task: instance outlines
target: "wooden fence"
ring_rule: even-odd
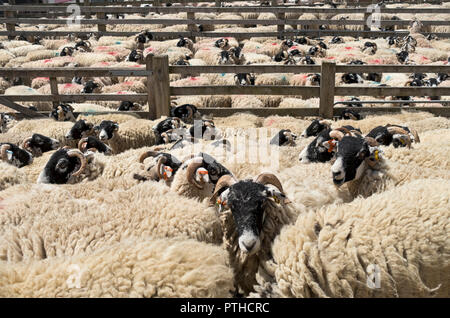
[[[17,18],[19,12],[45,12],[49,15],[52,11],[62,13],[67,16],[71,14],[66,12],[67,6],[13,5],[0,6],[0,12],[5,12],[5,17],[0,19],[0,23],[6,24],[6,31],[0,31],[0,36],[14,37],[19,35],[48,37],[49,36],[65,36],[69,34],[86,35],[93,33],[98,37],[103,36],[132,36],[137,32],[106,31],[106,25],[134,24],[147,25],[155,24],[170,25],[186,24],[188,31],[178,32],[151,31],[155,38],[176,38],[181,35],[187,37],[234,37],[239,39],[255,37],[274,37],[283,38],[303,35],[310,36],[321,36],[334,35],[343,36],[384,37],[394,35],[406,35],[409,31],[371,31],[366,21],[372,15],[365,7],[336,9],[330,8],[271,6],[273,7],[166,7],[80,6],[80,13],[86,15],[96,14],[96,19],[85,19],[76,20],[82,25],[96,25],[96,30],[82,31],[71,30],[63,31],[24,31],[16,30],[16,24],[50,24],[63,25],[67,23],[66,19]],[[197,24],[210,25],[224,24],[241,25],[277,25],[277,31],[269,32],[261,32],[250,30],[243,32],[221,32],[207,31],[203,32],[197,31]],[[197,19],[195,14],[206,12],[222,13],[253,12],[270,12],[276,15],[277,19],[264,20],[252,19],[229,19],[225,20],[213,19]],[[286,14],[293,13],[324,13],[331,14],[364,13],[364,20],[309,20],[287,19]],[[145,14],[150,12],[171,13],[187,12],[187,19],[106,19],[106,14],[122,14],[126,13]],[[422,13],[435,14],[450,14],[450,8],[383,8],[382,13],[389,13],[393,14],[404,13],[418,14]],[[331,26],[362,25],[364,30],[320,30],[319,25]],[[406,20],[380,20],[381,26],[398,26],[405,27],[411,22]],[[450,26],[450,21],[442,21],[431,20],[422,22],[424,26]],[[450,38],[450,32],[434,33],[441,38]],[[284,25],[292,25],[293,30],[286,30]],[[298,29],[297,26],[307,27],[310,29]],[[424,36],[431,33],[423,32]]]
[[[171,97],[191,95],[272,95],[312,97],[320,97],[320,108],[247,108],[243,109],[231,108],[200,108],[201,112],[215,116],[228,116],[234,113],[243,111],[262,116],[274,115],[311,116],[321,116],[329,119],[338,114],[341,110],[334,108],[334,96],[450,96],[450,87],[383,87],[335,86],[335,74],[347,72],[354,73],[382,72],[395,73],[430,73],[445,72],[450,73],[450,66],[432,65],[337,65],[332,62],[325,61],[320,65],[249,65],[241,66],[231,65],[209,66],[169,66],[168,55],[158,56],[149,55],[146,59],[146,68],[139,70],[126,68],[58,68],[50,69],[46,68],[34,69],[8,68],[2,69],[3,76],[12,77],[49,77],[51,85],[51,95],[8,95],[0,96],[0,103],[19,111],[25,116],[32,117],[38,114],[15,103],[23,101],[48,102],[68,101],[73,102],[114,100],[119,101],[127,100],[132,101],[147,100],[149,107],[147,111],[135,113],[143,118],[154,119],[169,114]],[[193,74],[196,73],[254,73],[258,74],[267,73],[321,73],[321,86],[275,86],[270,85],[254,86],[196,86],[174,87],[170,86],[169,74]],[[147,76],[147,94],[120,95],[114,94],[90,94],[62,95],[58,93],[57,77],[72,77],[75,76],[88,77]],[[408,109],[417,109],[431,112],[437,115],[450,117],[450,107],[414,107]],[[368,113],[401,111],[402,107],[386,107],[368,108],[362,107],[362,111]]]

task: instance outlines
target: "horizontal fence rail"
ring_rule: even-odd
[[[294,108],[284,109],[278,108],[248,109],[241,109],[199,108],[206,114],[212,113],[216,116],[224,116],[241,111],[249,112],[263,116],[271,114],[298,116],[321,116],[325,118],[331,118],[343,110],[335,109],[334,96],[450,96],[450,87],[399,87],[335,86],[336,73],[346,72],[353,73],[384,72],[393,73],[435,73],[439,72],[450,73],[450,65],[337,65],[332,62],[325,61],[320,65],[247,65],[243,66],[229,65],[207,66],[169,66],[168,55],[158,56],[148,55],[146,59],[146,68],[138,70],[126,68],[56,68],[52,69],[44,68],[32,69],[26,68],[2,69],[2,75],[9,77],[48,77],[52,88],[51,95],[6,95],[0,96],[0,103],[22,113],[20,116],[30,116],[34,113],[38,116],[45,112],[37,113],[13,102],[31,101],[60,103],[66,102],[103,101],[107,100],[124,101],[147,101],[149,108],[146,112],[134,112],[140,117],[153,119],[169,115],[171,97],[179,96],[216,95],[272,95],[314,97],[320,97],[320,108]],[[321,73],[321,86],[282,86],[272,85],[250,86],[192,86],[176,87],[170,86],[169,74],[192,74],[195,73],[254,73],[258,74],[271,73]],[[73,77],[74,76],[89,77],[142,76],[147,77],[147,94],[86,94],[64,95],[59,94],[56,77]],[[424,108],[407,108],[430,111],[435,114],[450,117],[450,108],[440,107],[426,107]],[[372,108],[361,109],[362,112],[392,112],[399,111],[400,107],[384,107]],[[398,103],[406,104],[410,101],[399,101]],[[447,104],[448,100],[441,102]],[[383,101],[387,103],[392,101]]]

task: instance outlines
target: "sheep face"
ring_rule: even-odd
[[[404,63],[408,61],[409,53],[406,51],[402,51],[398,53],[396,53],[396,56],[398,60],[400,63]]]
[[[143,60],[143,55],[141,50],[136,50],[136,49],[131,51],[127,59],[127,61],[134,62],[139,62]]]
[[[83,138],[92,133],[93,133],[93,124],[87,122],[83,120],[78,120],[64,137],[68,140],[77,140]]]
[[[255,85],[255,77],[248,73],[239,73],[234,76],[234,78],[237,86],[238,85],[244,86],[247,85]]]
[[[303,149],[299,156],[299,160],[303,163],[316,162],[326,162],[332,159],[334,153],[334,149],[335,143],[333,143],[332,139],[329,134],[332,130],[328,128],[320,133],[308,146]]]
[[[82,138],[80,141],[78,145],[78,149],[83,153],[89,150],[93,151],[97,151],[106,155],[111,155],[112,153],[112,149],[108,146],[96,138],[95,137],[89,136],[90,137]]]
[[[59,141],[55,139],[50,138],[40,134],[35,133],[31,137],[24,140],[22,144],[22,147],[27,150],[34,154],[35,156],[40,155],[45,152],[51,151],[52,150],[56,150],[60,145]]]
[[[189,132],[192,137],[200,139],[213,140],[221,138],[221,134],[220,130],[216,128],[213,122],[208,120],[199,120],[195,121],[193,126],[190,127]]]
[[[344,73],[341,78],[342,82],[347,83],[345,84],[363,83],[361,76],[355,73]]]
[[[288,128],[288,130],[282,129],[274,136],[270,142],[271,145],[276,145],[280,146],[287,145],[295,145],[295,140],[297,137],[296,135],[292,133]]]
[[[99,93],[100,92],[100,88],[99,84],[96,83],[92,81],[87,81],[84,85],[83,90],[82,88],[82,93],[87,94],[95,93]]]
[[[0,143],[0,159],[19,168],[24,166],[29,165],[33,162],[33,156],[29,151],[22,149],[15,145],[10,143]]]
[[[370,147],[365,139],[361,137],[345,136],[338,142],[337,147],[336,160],[331,168],[333,182],[335,185],[340,186],[345,183],[360,178],[365,170],[366,166],[365,163],[365,159],[371,156],[372,152],[376,149],[374,147]]]
[[[37,183],[64,184],[68,182],[71,176],[77,176],[81,174],[86,166],[86,160],[81,152],[77,150],[73,149],[61,148],[52,155],[41,173],[38,178]]]
[[[115,133],[119,130],[119,125],[113,121],[105,120],[100,123],[100,125],[94,127],[94,129],[98,134],[99,138],[103,141],[105,140],[109,140],[113,138]]]
[[[387,128],[383,126],[378,126],[374,128],[367,134],[367,137],[371,137],[375,139],[379,144],[387,146],[391,144],[392,142],[392,136],[389,132]]]
[[[68,104],[64,104],[60,103],[57,107],[53,108],[52,112],[50,113],[49,117],[54,119],[58,121],[75,121],[75,118],[73,112],[74,111],[73,107]]]
[[[228,51],[221,51],[219,55],[218,64],[231,64],[230,55]]]
[[[342,116],[342,120],[343,119],[360,120],[361,119],[361,115],[356,111],[350,108],[346,108],[342,113],[341,118]]]
[[[316,136],[325,129],[330,128],[331,124],[324,120],[320,120],[316,119],[317,120],[313,120],[311,123],[305,130],[301,135],[301,137],[305,137]]]
[[[73,52],[74,52],[74,48],[72,47],[64,47],[60,53],[60,56],[72,56]]]
[[[119,106],[117,110],[120,111],[129,111],[134,110],[136,111],[141,109],[141,105],[136,103],[134,103],[130,101],[122,101]]]
[[[197,119],[201,118],[201,115],[196,106],[195,106],[191,104],[184,104],[173,108],[171,108],[170,113],[172,117],[180,118],[183,122],[190,124],[192,124],[193,123],[195,119]]]

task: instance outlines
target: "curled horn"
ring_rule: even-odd
[[[365,139],[367,142],[369,146],[374,147],[379,146],[379,143],[372,137],[370,137],[366,136]]]
[[[420,138],[417,131],[414,129],[410,128],[410,131],[414,138],[414,142],[419,143],[420,143]]]
[[[216,201],[218,194],[222,188],[223,189],[225,187],[229,187],[236,183],[236,179],[231,175],[225,175],[218,179],[215,187],[214,192],[210,200],[210,205],[214,205]]]
[[[192,184],[197,188],[201,190],[202,188],[203,190],[203,185],[199,184],[194,178],[194,175],[197,169],[201,167],[203,164],[203,158],[201,157],[196,157],[188,164],[187,169],[187,178],[188,182]],[[199,162],[195,162],[197,161],[193,160],[198,158],[202,160]]]
[[[160,179],[164,179],[162,175],[161,174],[161,166],[162,164],[167,162],[167,158],[164,156],[160,156],[160,158],[159,158],[156,166],[157,168],[157,174],[159,178]]]
[[[87,142],[88,138],[84,138],[80,139],[80,140],[78,144],[78,149],[82,152],[84,152],[86,150]]]
[[[22,144],[22,148],[31,152],[31,149],[29,144],[32,139],[32,137],[29,137],[25,139]]]
[[[270,173],[260,173],[254,180],[254,182],[259,183],[263,185],[265,185],[269,184],[274,186],[279,189],[283,194],[284,192],[284,191],[280,181],[274,174]]]
[[[64,119],[64,112],[61,106],[58,106],[57,109],[58,119],[59,121],[63,121]]]
[[[1,155],[1,159],[5,161],[8,161],[6,153],[6,151],[10,149],[12,147],[9,145],[5,144],[1,146],[1,150],[0,151]]]
[[[387,129],[390,134],[395,134],[408,135],[409,133],[405,130],[402,128],[395,126],[386,125],[388,126]]]
[[[332,130],[329,134],[331,138],[336,139],[339,141],[344,137],[344,133],[343,132],[336,129]]]
[[[80,167],[77,172],[72,173],[72,176],[79,176],[84,170],[86,168],[87,162],[84,156],[78,149],[73,149],[75,150],[69,150],[66,154],[70,157],[77,157],[80,161],[81,166]]]
[[[319,120],[319,122],[320,124],[325,125],[329,127],[331,126],[331,122],[328,120],[326,120],[322,119],[324,120]]]
[[[193,111],[193,109],[189,106],[187,106],[188,115],[187,117],[188,119],[192,119],[194,114]]]
[[[139,163],[143,163],[146,158],[151,157],[157,157],[160,153],[153,151],[148,151],[144,153],[139,157]]]

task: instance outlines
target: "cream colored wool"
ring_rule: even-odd
[[[210,80],[210,85],[224,85],[226,86],[235,85],[235,80],[234,78],[235,74],[229,73],[210,73],[202,75]]]
[[[92,65],[92,64],[105,61],[106,62],[112,62],[117,61],[117,58],[111,55],[107,54],[97,53],[92,53],[86,52],[80,54],[74,55],[74,62],[78,63],[80,67],[86,67]]]
[[[34,61],[47,59],[52,58],[56,56],[58,56],[59,52],[53,50],[49,50],[43,49],[45,50],[34,50],[28,53],[27,53],[26,57],[28,61]]]
[[[409,121],[402,123],[409,128],[410,124],[419,134],[423,132],[431,130],[446,129],[450,129],[450,121],[448,118],[442,117],[429,117],[431,118],[426,118],[421,120],[410,122]]]
[[[43,86],[45,85],[49,85],[50,84],[50,80],[49,77],[37,77],[32,79],[31,86],[33,89],[37,90]],[[59,79],[58,77],[57,80]]]
[[[122,91],[129,91],[141,94],[147,93],[147,86],[143,83],[139,81],[125,81],[118,84],[115,84],[110,86],[106,86],[102,87],[102,93],[108,94],[112,93],[116,93]]]
[[[0,192],[16,184],[26,183],[28,181],[27,176],[22,170],[14,166],[3,161],[0,161]],[[4,208],[3,207],[3,198],[0,194],[0,209]]]
[[[75,58],[70,56],[65,56],[61,57],[60,56],[49,59],[42,60],[36,61],[26,62],[21,65],[21,67],[26,68],[40,68],[44,67],[45,68],[64,67],[76,62]]]
[[[446,150],[450,149],[450,129],[439,129],[437,130],[430,130],[420,134],[421,143],[414,143],[412,149],[404,148],[400,148],[386,147],[383,149],[385,157],[392,161],[405,164],[407,166],[413,163],[420,167],[427,168],[436,168],[440,170],[445,170],[450,171],[450,159]]]
[[[448,277],[449,271],[447,235],[448,229],[450,184],[448,180],[417,180],[389,191],[375,195],[367,199],[359,198],[346,205],[337,204],[325,207],[316,212],[301,215],[295,224],[284,228],[272,246],[273,262],[267,266],[277,282],[273,284],[261,278],[255,296],[308,297],[414,297],[447,296],[449,291]],[[380,288],[368,288],[368,267],[376,265],[380,272]]]
[[[118,61],[123,60],[130,54],[131,50],[117,45],[113,45],[109,46],[101,46],[93,47],[93,49],[92,49],[94,53],[102,53],[110,55],[115,57]]]
[[[255,85],[288,85],[289,83],[289,79],[291,78],[292,74],[280,73],[267,73],[263,74],[257,74],[255,82]]]
[[[104,120],[108,120],[116,122],[120,125],[121,124],[127,122],[131,120],[139,119],[140,118],[136,115],[130,113],[116,112],[118,113],[102,114],[80,114],[77,118],[77,120],[83,119],[96,125],[98,125]],[[151,125],[152,121],[148,121],[149,125]]]
[[[11,51],[13,49],[19,47],[29,46],[31,45],[28,41],[16,40],[10,40],[6,41],[2,41],[2,43],[5,48],[6,49]]]
[[[95,114],[97,112],[107,112],[111,111],[111,109],[100,105],[89,103],[71,103],[70,105],[74,108],[74,112],[87,113],[93,113]]]
[[[68,46],[70,42],[66,39],[43,39],[42,38],[41,43],[45,48],[50,50],[54,50],[58,49],[63,46]]]
[[[308,74],[293,74],[289,79],[289,85],[294,86],[310,86],[311,82],[310,84],[308,80]],[[338,76],[337,74],[336,76]]]
[[[15,58],[15,55],[8,51],[3,49],[0,49],[0,66],[3,66],[8,63],[11,59]]]
[[[13,85],[8,81],[6,80],[2,77],[0,77],[0,94],[4,94],[6,89],[7,89]]]
[[[23,65],[27,60],[26,56],[19,56],[21,57],[16,57],[9,60],[4,66],[6,68],[10,68],[23,67]]]
[[[244,64],[262,64],[271,62],[271,58],[268,56],[263,54],[253,53],[248,52],[246,53],[242,53],[244,54],[246,63]]]
[[[301,98],[283,98],[283,99],[279,105],[280,108],[314,108],[319,107],[319,98],[300,99]]]
[[[58,84],[58,93],[61,94],[65,94],[69,95],[80,94],[83,89],[83,85],[81,85],[73,83],[67,83],[65,84]],[[50,84],[48,84],[41,87],[37,90],[40,94],[47,95],[51,95],[51,91]]]
[[[130,50],[134,49],[136,45],[135,41],[132,39],[128,39],[125,37],[102,36],[99,40],[98,43],[99,46],[108,46],[115,45],[120,46],[126,48]]]
[[[0,232],[0,259],[9,262],[21,262],[59,256],[70,256],[85,252],[93,252],[97,250],[125,240],[145,236],[190,238],[218,245],[221,241],[222,232],[214,210],[194,200],[179,196],[166,187],[153,181],[147,181],[139,184],[131,178],[106,179],[101,177],[95,180],[78,184],[56,185],[39,185],[31,184],[15,186],[3,192],[6,198],[4,203],[7,207],[1,217],[3,226]],[[37,206],[26,209],[27,202],[22,199],[28,194]],[[22,220],[19,225],[13,220],[19,216]],[[35,244],[37,236],[41,238],[40,246]],[[52,193],[58,194],[49,198],[44,198]],[[13,242],[17,242],[16,249]],[[28,244],[29,240],[34,244]]]
[[[135,241],[129,240],[120,244],[116,244],[92,254],[82,254],[68,258],[58,258],[21,265],[17,265],[12,268],[4,263],[0,263],[0,294],[4,297],[182,297],[231,297],[230,292],[232,285],[232,271],[228,266],[225,252],[216,246],[190,240],[170,239],[154,239],[150,237],[143,237]],[[66,282],[74,275],[69,270],[73,264],[78,264],[81,269],[80,284],[83,288],[74,288]]]
[[[203,60],[207,65],[218,65],[219,63],[220,54],[222,50],[218,48],[214,47],[202,47],[195,53],[194,58]]]
[[[298,18],[298,20],[315,20],[319,19],[318,14],[308,13],[302,13]],[[318,29],[318,26],[316,25],[308,25],[304,24],[302,25],[298,25],[298,29],[303,30],[311,30]]]
[[[29,45],[22,46],[13,48],[10,48],[9,51],[17,57],[21,56],[25,56],[30,52],[36,51],[39,50],[43,50],[45,49],[44,46],[40,45],[30,45],[30,43],[28,43]]]
[[[264,107],[264,105],[261,100],[259,100],[256,96],[248,95],[236,95],[231,97],[232,104],[231,105],[232,108],[259,108]]]
[[[4,95],[41,95],[42,93],[27,86],[21,85],[17,86],[13,86],[6,89]],[[39,110],[44,111],[48,110],[47,111],[52,109],[52,106],[50,102],[23,102],[24,107],[25,106],[29,106],[33,105],[34,106]]]
[[[233,127],[245,127],[252,128],[261,127],[262,123],[262,119],[259,117],[251,114],[245,113],[237,113],[233,115],[227,117],[223,117],[213,118],[214,122],[217,126],[222,128]]]
[[[261,95],[260,95],[254,95],[259,99],[260,99],[264,106],[265,107],[278,107],[282,100],[282,96]]]

